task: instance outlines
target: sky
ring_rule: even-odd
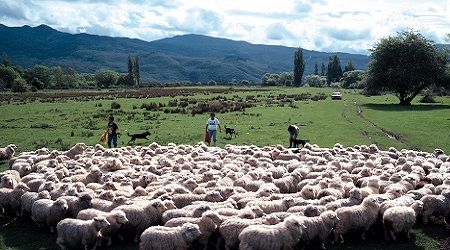
[[[412,29],[437,43],[444,43],[448,33],[450,33],[450,0],[433,0],[429,1],[411,0],[146,0],[0,0],[0,23],[10,27],[16,27],[26,25],[33,27],[44,24],[60,31],[74,34],[83,33],[116,37],[127,37],[150,41],[186,34],[196,34],[249,42],[255,44],[281,45],[325,52],[344,52],[368,55],[377,42],[390,36],[396,36],[399,32]]]

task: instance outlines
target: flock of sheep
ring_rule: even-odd
[[[11,144],[0,150],[0,160],[9,160],[10,170],[0,173],[0,209],[18,216],[30,216],[35,223],[57,234],[56,243],[63,249],[96,247],[105,243],[108,247],[115,241],[129,239],[138,242],[140,250],[159,249],[205,249],[214,245],[218,249],[292,249],[318,243],[323,250],[329,237],[333,243],[342,242],[349,232],[361,231],[363,240],[367,231],[376,226],[384,226],[386,240],[395,240],[402,231],[409,239],[409,231],[417,222],[426,223],[433,217],[433,224],[439,220],[445,223],[450,210],[450,157],[438,149],[432,153],[396,149],[380,150],[376,145],[347,147],[337,144],[332,148],[322,148],[307,143],[303,149],[287,149],[280,145],[263,147],[227,145],[223,148],[209,147],[201,142],[194,146],[170,144],[163,146],[153,143],[146,147],[141,146],[106,149],[102,145],[88,146],[80,142],[67,151],[50,151],[44,148],[14,156],[16,146]]]

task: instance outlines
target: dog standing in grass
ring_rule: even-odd
[[[147,130],[146,132],[138,134],[134,134],[130,135],[127,131],[128,136],[132,137],[131,138],[129,142],[126,144],[128,145],[132,142],[134,143],[136,139],[144,139],[148,140],[147,136],[151,135],[150,134],[149,130],[148,132]]]
[[[226,133],[226,135],[229,135],[231,139],[232,138],[234,134],[235,139],[236,137],[236,133],[234,128],[229,128],[225,126],[224,126]]]

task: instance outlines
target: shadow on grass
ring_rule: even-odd
[[[370,104],[362,104],[363,107],[370,109],[384,111],[428,111],[450,109],[450,105],[436,104],[430,104],[410,105],[388,104],[372,104],[368,103]]]

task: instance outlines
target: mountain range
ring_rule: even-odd
[[[60,32],[46,25],[42,25],[35,27],[26,26],[18,27],[10,27],[0,24],[0,52],[5,52],[13,65],[19,65],[24,68],[31,68],[36,64],[50,67],[57,66],[74,68],[78,73],[93,73],[100,69],[109,69],[125,74],[128,70],[128,55],[133,59],[138,55],[140,68],[141,82],[175,82],[179,81],[206,82],[213,80],[219,83],[239,82],[245,80],[252,82],[259,82],[264,73],[272,73],[293,72],[294,53],[299,48],[283,46],[254,44],[244,41],[238,41],[193,34],[176,36],[148,42],[138,39],[122,38],[84,34],[72,34]],[[367,64],[371,59],[366,55],[343,53],[330,53],[307,50],[303,49],[303,57],[306,62],[304,76],[314,73],[314,63],[318,63],[320,73],[322,61],[327,66],[330,55],[338,55],[343,69],[350,60],[356,69],[367,70]]]

